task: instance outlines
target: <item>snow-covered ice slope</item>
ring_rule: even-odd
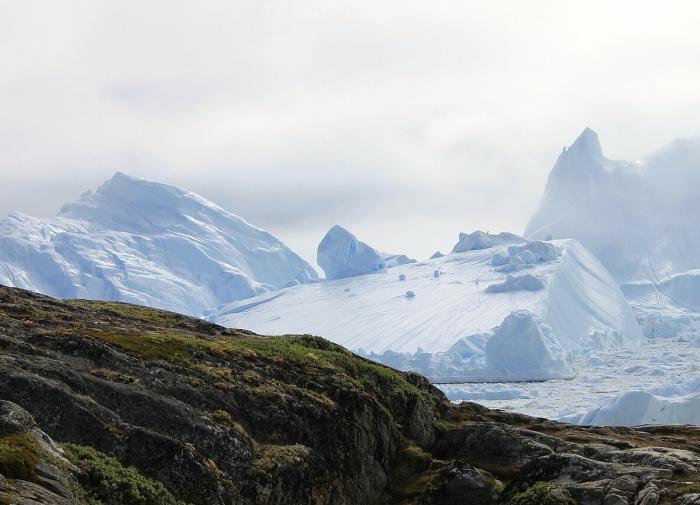
[[[209,315],[210,319],[226,325],[251,329],[265,334],[312,333],[323,336],[374,359],[403,369],[421,372],[435,381],[518,380],[537,380],[574,375],[567,361],[568,354],[583,350],[637,345],[642,333],[619,288],[605,269],[587,250],[574,240],[526,243],[517,237],[514,243],[450,254],[414,264],[402,265],[380,273],[303,285],[225,305]],[[522,348],[522,353],[505,352],[509,349]]]
[[[550,174],[540,208],[532,218],[525,233],[527,238],[575,238],[596,255],[619,283],[647,281],[657,286],[674,275],[700,268],[700,201],[697,194],[700,187],[700,138],[678,139],[662,150],[639,161],[610,160],[604,156],[597,134],[587,127],[570,147],[562,152]],[[693,301],[700,300],[700,295],[692,294]]]
[[[0,284],[24,288],[63,298],[85,298],[123,301],[158,307],[198,316],[206,309],[225,303],[316,278],[317,274],[312,267],[272,235],[251,225],[200,196],[185,190],[117,173],[95,191],[84,194],[78,202],[67,204],[55,218],[41,219],[15,213],[0,222]]]

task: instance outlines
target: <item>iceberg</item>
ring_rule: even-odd
[[[638,390],[628,391],[615,396],[592,409],[576,420],[578,424],[587,425],[613,425],[632,426],[656,424],[689,424],[700,425],[700,380],[696,379],[687,384],[673,388],[659,388],[655,390]]]
[[[551,171],[540,206],[527,225],[525,235],[528,239],[575,238],[599,258],[620,284],[646,282],[656,285],[673,276],[700,268],[700,200],[696,192],[700,186],[700,137],[679,139],[657,152],[638,161],[611,160],[605,157],[597,134],[587,127],[571,146],[563,150]]]
[[[119,172],[95,191],[85,193],[79,201],[65,205],[56,217],[44,219],[13,213],[0,222],[0,284],[28,289],[59,298],[83,298],[129,302],[199,316],[206,310],[228,302],[253,296],[289,285],[314,281],[319,277],[313,268],[278,239],[200,196],[186,190],[129,176]]]
[[[386,269],[386,262],[383,256],[370,246],[358,240],[357,237],[341,226],[335,224],[326,234],[321,241],[317,250],[317,262],[325,272],[326,280],[339,279],[379,272]]]

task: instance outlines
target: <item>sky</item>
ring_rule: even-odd
[[[311,262],[315,259],[315,248],[327,229],[339,223],[378,249],[422,258],[455,245],[459,231],[507,231],[522,233],[541,198],[548,173],[560,152],[588,125],[598,132],[608,158],[638,159],[680,136],[700,135],[700,4],[695,1],[449,1],[206,1],[67,1],[0,0],[0,218],[14,210],[37,216],[53,216],[63,204],[107,180],[117,171],[190,189],[276,235]]]

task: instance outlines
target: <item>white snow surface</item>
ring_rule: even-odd
[[[84,298],[130,302],[199,316],[206,309],[235,300],[319,278],[313,268],[276,238],[198,195],[182,189],[117,173],[95,191],[85,193],[78,202],[65,205],[56,218],[39,219],[14,212],[0,222],[0,284],[28,289],[61,298]]]
[[[619,288],[601,264],[575,240],[548,242],[544,248],[557,254],[533,258],[526,271],[513,274],[501,272],[492,264],[494,256],[514,257],[529,249],[513,248],[510,239],[507,244],[446,255],[423,262],[396,266],[391,271],[298,286],[225,305],[208,315],[210,319],[225,325],[250,329],[264,334],[309,333],[320,335],[371,358],[401,369],[418,371],[435,381],[456,381],[541,380],[556,377],[571,377],[574,373],[568,363],[571,354],[587,350],[625,347],[634,348],[641,340],[641,331]],[[508,330],[506,322],[513,312],[520,315],[525,333]],[[516,279],[505,292],[490,293],[489,286],[504,284],[509,274]],[[528,289],[530,282],[516,281],[521,274],[542,283],[541,289]],[[517,356],[507,353],[504,348],[522,345],[528,352]],[[535,243],[531,249],[544,247]],[[407,290],[416,296],[406,297]],[[490,347],[488,341],[497,338]]]

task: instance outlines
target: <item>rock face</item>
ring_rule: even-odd
[[[31,415],[16,404],[0,399],[0,473],[0,503],[19,503],[23,504],[46,503],[61,505],[70,505],[80,503],[79,498],[74,491],[77,486],[75,476],[80,470],[63,457],[63,451],[44,432],[39,429]]]
[[[136,503],[148,505],[209,504],[526,504],[543,494],[580,503],[631,504],[694,503],[698,482],[700,429],[691,427],[615,428],[584,428],[490,410],[473,404],[452,405],[420,375],[399,372],[363,359],[321,338],[307,336],[265,337],[150,308],[109,302],[59,301],[18,289],[0,289],[0,504],[41,504]],[[134,500],[134,488],[142,498]]]
[[[186,190],[117,173],[95,191],[85,193],[79,201],[65,205],[57,217],[41,219],[15,213],[0,221],[0,284],[28,289],[61,298],[84,298],[130,302],[200,316],[204,310],[226,303],[280,288],[292,283],[301,283],[318,277],[313,268],[278,239],[198,195]]]

